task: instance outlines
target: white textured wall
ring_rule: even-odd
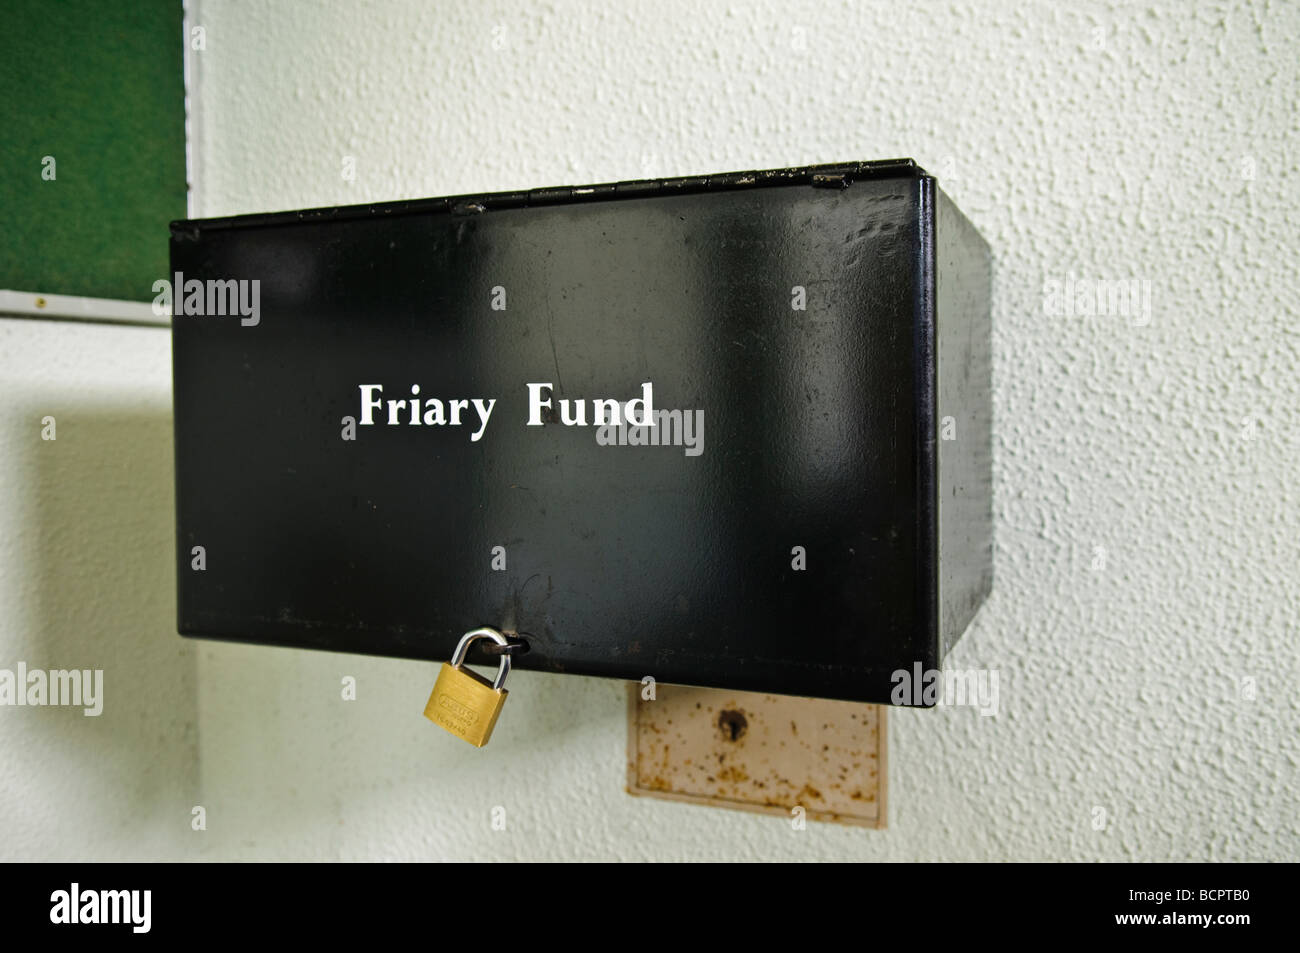
[[[1000,670],[1002,714],[987,719],[966,708],[893,714],[889,831],[846,829],[632,798],[623,793],[625,728],[622,684],[518,672],[493,744],[480,753],[430,727],[420,715],[435,665],[181,641],[173,637],[166,332],[3,323],[3,399],[22,399],[0,419],[0,463],[6,476],[0,585],[4,658],[112,654],[125,693],[99,720],[0,711],[0,852],[25,857],[823,859],[1300,859],[1296,803],[1300,720],[1300,477],[1297,86],[1300,7],[1277,3],[1175,5],[947,3],[812,4],[400,2],[351,13],[349,4],[191,1],[191,21],[205,27],[207,49],[195,55],[195,213],[205,215],[865,158],[913,156],[934,173],[995,249],[996,591],[949,664]],[[1043,283],[1064,277],[1149,280],[1152,318],[1045,316]],[[34,438],[44,406],[65,408],[57,453]],[[340,677],[359,678],[357,702],[338,701]],[[189,831],[193,803],[208,808],[208,831]],[[507,807],[508,830],[491,830],[489,809]],[[356,181],[342,179],[343,156],[356,156]],[[1093,830],[1094,807],[1107,810],[1107,830]]]

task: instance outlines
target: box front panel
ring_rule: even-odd
[[[890,671],[923,654],[931,633],[918,631],[914,333],[918,280],[917,181],[898,178],[856,182],[843,191],[796,185],[450,214],[428,212],[256,225],[180,225],[173,238],[173,268],[185,281],[244,280],[246,314],[177,314],[174,323],[180,629],[184,634],[423,659],[447,659],[461,634],[482,624],[519,631],[530,643],[521,668],[862,700],[888,701]],[[595,426],[597,401],[642,398],[648,382],[657,428]]]

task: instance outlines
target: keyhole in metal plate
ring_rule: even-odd
[[[717,722],[724,739],[733,742],[738,741],[746,732],[748,725],[747,720],[742,712],[734,710],[722,710],[719,714]]]

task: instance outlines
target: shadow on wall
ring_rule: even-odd
[[[491,836],[489,808],[500,801],[501,765],[540,778],[589,731],[622,747],[622,683],[522,672],[512,677],[513,697],[495,734],[491,759],[431,724],[421,713],[439,667],[435,663],[189,640],[176,634],[173,445],[169,413],[27,397],[14,413],[22,434],[2,466],[18,531],[8,544],[19,597],[0,614],[0,668],[103,670],[103,713],[88,718],[80,706],[0,709],[0,761],[11,783],[0,783],[0,859],[111,860],[373,857],[376,817],[427,818],[430,811],[452,819],[453,826]],[[434,840],[387,851],[406,860],[446,854],[456,847],[440,833]],[[206,807],[207,831],[192,830],[192,808]],[[56,440],[40,440],[41,420],[54,416]],[[342,699],[341,679],[356,679],[356,701]],[[610,784],[621,778],[621,751],[614,751]]]
[[[102,714],[86,717],[81,707],[16,709],[5,714],[18,714],[29,795],[45,802],[28,809],[59,825],[60,837],[29,831],[29,845],[65,844],[69,859],[156,858],[186,852],[197,787],[197,679],[194,647],[176,634],[172,436],[170,414],[44,402],[21,410],[21,418],[35,426],[47,415],[55,418],[55,440],[44,441],[8,475],[27,498],[10,501],[21,509],[25,579],[33,580],[23,606],[10,606],[5,613],[19,627],[17,656],[32,669],[103,669]]]

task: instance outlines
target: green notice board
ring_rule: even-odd
[[[3,0],[0,11],[0,289],[151,301],[153,282],[168,275],[168,222],[185,217],[186,203],[182,9],[180,0]]]

